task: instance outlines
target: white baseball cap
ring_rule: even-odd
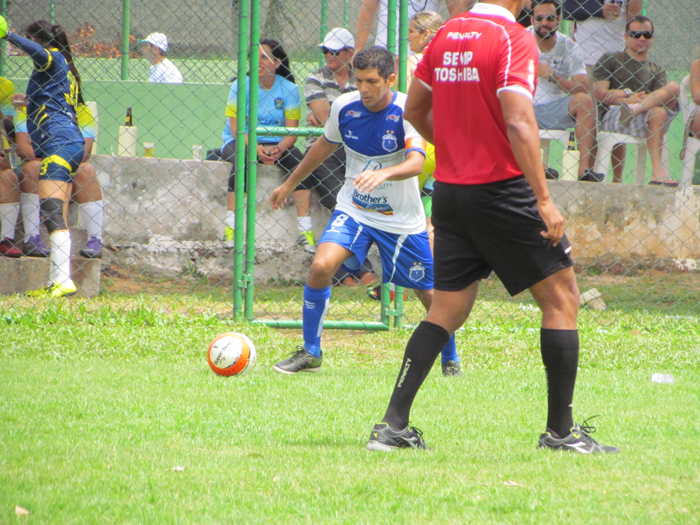
[[[332,28],[326,35],[322,43],[316,47],[325,48],[335,51],[339,51],[345,48],[355,49],[355,40],[351,33],[346,28]]]
[[[139,40],[140,44],[144,43],[148,43],[160,49],[164,52],[167,52],[168,46],[168,41],[166,35],[161,33],[152,33],[143,40]]]

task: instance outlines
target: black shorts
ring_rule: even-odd
[[[458,185],[436,182],[434,186],[432,219],[435,230],[435,289],[443,291],[460,291],[479,279],[486,279],[492,270],[497,274],[512,297],[552,274],[574,264],[570,254],[571,247],[565,235],[556,247],[539,233],[547,229],[538,212],[536,198],[527,180],[521,176],[496,183],[479,185]]]

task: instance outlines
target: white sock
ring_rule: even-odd
[[[20,205],[18,201],[17,203],[8,203],[0,204],[0,218],[2,225],[0,231],[0,241],[6,238],[14,240],[16,231],[16,226],[20,211]]]
[[[20,193],[20,204],[23,222],[24,240],[26,243],[30,237],[40,235],[40,200],[37,194]]]
[[[70,272],[71,237],[68,230],[58,230],[51,234],[49,238],[51,243],[51,253],[50,257],[51,261],[50,281],[56,284],[65,284],[71,281]]]
[[[225,222],[227,226],[231,227],[229,228],[235,229],[235,211],[231,210],[228,210],[226,214]]]
[[[299,233],[303,233],[312,230],[312,220],[310,216],[306,216],[302,217],[297,217],[297,222]]]
[[[93,201],[81,204],[79,204],[81,222],[87,232],[88,238],[95,237],[102,241],[103,212],[104,210],[104,204],[103,200]]]

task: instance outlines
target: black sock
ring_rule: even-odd
[[[401,430],[408,425],[411,406],[418,391],[428,374],[434,363],[436,358],[449,339],[448,331],[438,325],[426,321],[422,321],[412,335],[407,344],[401,368],[385,415],[382,421],[387,423],[394,429]]]
[[[568,436],[573,425],[572,408],[573,396],[578,364],[579,346],[578,330],[558,330],[541,328],[541,352],[547,378],[548,394],[548,408],[547,427],[563,437]]]

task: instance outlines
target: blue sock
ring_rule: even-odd
[[[312,288],[307,284],[304,289],[303,320],[303,332],[304,346],[307,352],[318,358],[321,356],[321,335],[323,327],[323,323],[329,306],[329,301],[331,294],[330,286],[319,289]]]
[[[444,364],[451,360],[452,361],[459,362],[459,358],[457,354],[455,334],[453,333],[447,343],[441,351],[441,363]]]

